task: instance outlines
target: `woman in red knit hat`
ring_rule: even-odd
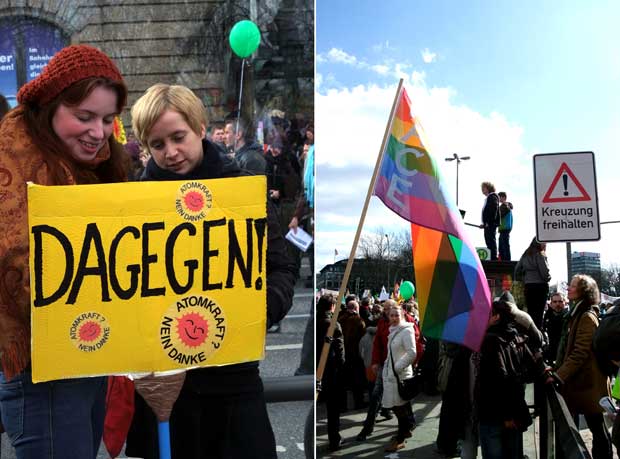
[[[64,380],[32,384],[30,365],[30,302],[28,256],[29,242],[26,183],[31,182],[44,185],[64,185],[126,181],[125,157],[122,147],[111,138],[114,117],[121,112],[127,97],[127,89],[120,73],[109,57],[95,48],[83,44],[65,47],[53,57],[39,76],[22,87],[17,96],[19,105],[5,116],[0,127],[0,407],[2,421],[19,459],[42,458],[84,459],[95,458],[101,441],[105,410],[106,379],[102,377]]]

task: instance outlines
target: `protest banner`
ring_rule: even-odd
[[[265,176],[224,179],[49,187],[28,184],[33,382],[74,377],[159,371],[251,361],[263,358],[266,327],[266,189]]]

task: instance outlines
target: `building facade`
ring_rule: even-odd
[[[246,60],[244,70],[244,89],[242,113],[254,120],[273,108],[285,112],[288,118],[293,118],[296,113],[313,114],[313,52],[314,8],[312,0],[166,0],[145,1],[137,0],[0,0],[0,91],[14,106],[16,93],[22,85],[36,76],[55,52],[67,45],[79,43],[92,45],[104,51],[115,61],[125,78],[129,91],[128,109],[123,115],[124,124],[129,125],[128,111],[132,104],[147,88],[156,83],[182,84],[193,90],[204,103],[211,119],[221,119],[237,109],[242,61],[232,53],[228,41],[229,31],[238,20],[251,19],[260,27],[262,37],[261,44],[255,54]]]
[[[571,275],[580,274],[586,274],[591,276],[598,281],[600,280],[601,272],[600,253],[590,252],[572,252],[571,257]]]

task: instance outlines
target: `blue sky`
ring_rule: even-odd
[[[515,228],[512,247],[513,259],[519,256],[535,232],[532,157],[536,153],[595,151],[601,220],[620,220],[620,208],[613,197],[617,190],[615,182],[620,130],[620,33],[617,24],[620,13],[620,1],[579,2],[575,1],[464,1],[363,1],[353,2],[316,0],[317,95],[316,100],[317,152],[317,268],[333,261],[334,247],[344,256],[348,255],[355,230],[355,212],[359,215],[399,77],[403,77],[415,111],[423,125],[430,143],[427,147],[439,161],[446,183],[455,191],[455,166],[442,160],[454,152],[473,157],[460,169],[459,202],[468,212],[466,221],[477,222],[483,199],[478,183],[488,179],[507,192],[515,205]],[[601,251],[603,264],[620,263],[620,250],[613,244],[620,234],[620,225],[604,225],[600,243],[573,243],[573,250]],[[373,199],[366,231],[378,225],[396,227],[403,224]],[[565,245],[555,243],[548,248],[554,279],[565,278]],[[482,232],[472,229],[471,236],[476,246],[484,246]]]

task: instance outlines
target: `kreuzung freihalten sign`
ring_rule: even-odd
[[[593,152],[570,153],[538,154],[533,157],[536,204],[536,221],[537,239],[541,242],[559,242],[600,240],[600,229],[595,164]]]

